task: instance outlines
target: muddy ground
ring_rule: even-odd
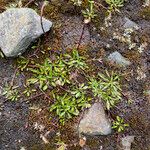
[[[121,82],[123,91],[122,101],[114,108],[109,112],[107,112],[108,116],[114,119],[118,115],[124,118],[126,122],[131,126],[122,133],[113,132],[111,135],[106,136],[90,137],[87,138],[86,146],[82,148],[78,145],[79,139],[77,132],[73,132],[75,127],[72,122],[69,122],[63,127],[58,124],[58,119],[49,113],[48,109],[51,102],[42,95],[37,96],[38,92],[34,95],[36,98],[29,99],[23,95],[17,102],[11,102],[4,97],[0,95],[0,150],[19,150],[22,148],[29,150],[55,150],[58,146],[59,138],[67,145],[67,150],[116,150],[120,149],[120,145],[121,137],[128,135],[134,135],[135,139],[132,145],[132,150],[150,150],[150,99],[145,93],[145,91],[150,90],[150,23],[150,6],[144,9],[142,0],[128,0],[123,8],[120,9],[121,13],[114,14],[110,20],[111,26],[103,30],[105,27],[104,18],[105,20],[105,9],[99,8],[97,14],[99,15],[90,24],[86,26],[80,50],[81,54],[86,56],[88,60],[92,60],[94,58],[102,60],[100,61],[91,61],[90,64],[96,71],[111,70],[117,71],[124,75]],[[40,63],[44,58],[49,56],[57,51],[66,51],[66,47],[69,50],[77,44],[81,34],[83,26],[83,18],[80,12],[80,8],[75,7],[65,1],[52,1],[49,6],[47,6],[44,12],[44,17],[51,20],[54,24],[53,29],[31,45],[23,56]],[[0,58],[0,94],[8,82],[9,85],[13,79],[13,84],[18,85],[21,93],[23,91],[26,78],[30,75],[25,72],[16,71],[17,66],[16,59]],[[139,25],[141,28],[133,34],[133,40],[138,43],[147,42],[148,44],[145,50],[141,53],[135,50],[128,50],[127,45],[122,43],[117,40],[113,40],[113,33],[116,32],[123,33],[123,23],[122,18],[127,17]],[[109,64],[106,60],[107,56],[112,52],[116,50],[129,59],[133,64],[125,69],[117,67],[113,64]],[[11,1],[6,1],[0,0],[0,10],[2,13]],[[40,13],[40,2],[38,1],[27,6],[35,9]],[[45,144],[42,138],[43,134],[48,140],[50,144]],[[73,122],[77,123],[81,118],[74,118]],[[38,47],[35,49],[30,48],[34,45]],[[52,53],[46,50],[51,47]],[[24,5],[28,2],[24,1]],[[41,53],[42,50],[45,54]],[[141,73],[138,72],[140,69]],[[49,119],[51,117],[54,119]]]

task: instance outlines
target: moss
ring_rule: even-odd
[[[59,6],[51,5],[50,4],[48,5],[44,8],[44,16],[49,19],[57,19],[59,16],[59,11],[58,13]]]
[[[135,51],[128,51],[127,53],[126,51],[125,57],[126,57],[130,60],[138,63],[139,62],[141,58],[140,59],[141,56],[139,52]]]
[[[150,20],[150,7],[145,7],[147,8],[142,9],[139,13],[140,16],[147,20]]]

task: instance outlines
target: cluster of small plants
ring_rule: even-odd
[[[20,56],[17,60],[17,66],[19,67],[16,67],[22,71],[24,71],[27,67],[29,63],[29,59],[24,58],[26,57]]]
[[[73,4],[77,6],[81,6],[82,4],[82,0],[72,0],[70,1],[74,3]]]
[[[56,92],[52,92],[52,96],[54,103],[50,107],[50,112],[54,111],[59,118],[60,123],[64,125],[66,121],[67,121],[75,116],[78,116],[80,111],[91,106],[91,99],[100,99],[104,101],[108,110],[115,106],[121,99],[121,89],[119,81],[120,81],[120,77],[116,73],[112,72],[110,73],[106,70],[105,74],[100,73],[95,77],[90,77],[86,76],[86,72],[84,75],[87,80],[86,84],[77,82],[73,83],[70,78],[71,73],[77,71],[78,73],[87,71],[88,67],[84,57],[80,56],[78,51],[75,48],[69,55],[68,53],[56,55],[54,59],[46,58],[43,63],[39,64],[34,63],[34,67],[32,68],[28,59],[21,57],[17,60],[18,66],[19,71],[27,71],[32,73],[32,77],[27,80],[23,94],[29,97],[33,94],[32,93],[37,91],[35,84],[38,85],[39,89],[43,91],[47,91],[49,89],[53,91],[62,87],[62,88],[69,87],[58,94]],[[3,94],[8,99],[12,101],[17,101],[20,96],[16,87],[5,87]],[[117,116],[117,120],[113,122],[113,128],[120,132],[124,130],[124,128],[128,126],[127,124],[124,124],[124,120]]]
[[[78,116],[80,111],[81,110],[85,108],[89,108],[91,106],[90,103],[91,98],[87,97],[84,92],[81,90],[80,92],[80,89],[75,89],[77,90],[70,92],[72,93],[67,93],[67,92],[64,94],[63,95],[53,94],[53,99],[54,97],[55,103],[50,107],[50,111],[55,111],[59,118],[60,122],[64,125],[65,122],[70,119],[74,116]]]
[[[25,70],[32,71],[33,77],[27,80],[28,85],[37,84],[41,90],[45,91],[50,88],[54,89],[56,86],[60,86],[69,85],[70,89],[67,92],[68,94],[65,93],[61,95],[53,94],[53,98],[55,99],[55,103],[52,106],[50,110],[52,111],[56,111],[56,112],[59,117],[60,121],[64,124],[65,120],[72,118],[72,116],[79,114],[79,110],[86,108],[90,106],[90,98],[88,98],[87,94],[87,90],[91,90],[94,97],[98,97],[102,99],[102,100],[106,102],[106,107],[108,110],[112,107],[116,105],[116,104],[121,98],[121,90],[119,82],[119,76],[114,73],[109,74],[107,70],[105,75],[100,73],[98,74],[98,78],[93,78],[89,77],[89,81],[86,86],[84,83],[80,84],[73,85],[72,81],[70,80],[70,76],[72,71],[78,70],[78,72],[83,71],[88,68],[88,66],[85,61],[84,57],[80,56],[77,50],[73,50],[71,54],[63,54],[57,55],[57,57],[52,61],[51,59],[47,58],[45,59],[44,63],[34,65],[34,68],[29,68]],[[23,58],[19,61],[19,67],[23,70],[25,69],[28,64],[29,62]],[[30,96],[33,91],[32,92],[28,86],[24,92],[27,96]]]
[[[125,123],[124,124],[124,119],[118,116],[117,115],[115,122],[114,120],[112,128],[118,130],[116,131],[120,132],[124,131],[126,127],[129,127],[129,124]]]
[[[98,79],[91,78],[89,83],[91,88],[94,95],[95,96],[96,96],[100,98],[106,102],[106,107],[108,110],[112,107],[116,105],[116,103],[118,103],[121,99],[121,88],[119,82],[120,79],[118,75],[113,72],[110,75],[107,70],[105,75],[101,73],[98,74]]]
[[[85,21],[83,22],[87,23],[91,22],[91,19],[94,19],[96,15],[95,13],[94,4],[94,0],[87,0],[88,6],[87,5],[86,10],[82,10],[82,13],[85,19]],[[72,1],[74,5],[78,6],[82,6],[83,2],[83,0],[71,0],[71,3]]]
[[[30,97],[33,93],[37,91],[37,90],[32,87],[28,86],[29,85],[24,85],[25,89],[23,92],[24,95],[28,97]]]
[[[56,87],[55,86],[59,85],[63,86],[66,83],[70,83],[70,81],[68,79],[68,73],[66,67],[66,66],[62,60],[58,58],[58,60],[54,62],[47,58],[44,62],[43,64],[36,64],[36,68],[29,68],[29,70],[35,75],[31,78],[27,80],[28,84],[36,84],[36,82],[39,86],[39,88],[45,91],[46,90],[52,86]]]
[[[92,0],[88,0],[89,5],[87,9],[86,7],[86,10],[83,10],[82,13],[85,19],[84,22],[87,23],[91,22],[91,19],[93,19],[98,15],[95,14],[94,5],[94,1]]]
[[[17,101],[20,97],[19,93],[17,89],[19,87],[15,86],[11,86],[13,87],[7,85],[3,90],[3,91],[2,95],[4,96],[9,100],[13,101]]]
[[[36,82],[39,86],[39,88],[45,91],[46,90],[52,86],[53,87],[59,86],[63,86],[66,84],[70,84],[69,76],[72,69],[78,70],[87,68],[88,67],[84,60],[84,57],[79,56],[78,51],[74,49],[71,55],[66,54],[55,57],[57,58],[53,61],[49,60],[51,59],[46,58],[43,64],[36,64],[35,68],[31,68],[27,69],[29,70],[35,75],[31,78],[27,80],[28,84],[36,84]]]
[[[85,18],[84,23],[88,23],[92,21],[90,20],[93,19],[97,16],[95,12],[96,12],[96,8],[95,10],[94,5],[95,5],[97,4],[93,1],[95,0],[87,0],[88,5],[86,9],[87,10],[82,10],[82,13],[84,17]],[[124,6],[125,0],[105,0],[105,3],[108,4],[107,12],[110,14],[113,12],[117,12],[115,11],[119,12],[119,8]],[[72,1],[74,5],[78,6],[82,6],[83,2],[82,0],[71,0],[71,3]],[[100,6],[103,6],[104,7],[101,3]]]
[[[46,58],[43,63],[39,64],[32,63],[35,65],[29,65],[31,62],[27,59],[21,56],[18,60],[17,58],[18,68],[21,72],[22,71],[32,72],[32,77],[27,80],[23,94],[29,97],[33,94],[32,93],[37,91],[37,85],[40,90],[47,92],[48,89],[52,90],[52,98],[54,102],[50,107],[50,112],[54,111],[59,118],[60,123],[64,125],[66,121],[67,121],[75,116],[78,116],[80,111],[91,106],[91,99],[100,99],[104,101],[108,110],[115,106],[121,99],[121,89],[119,81],[120,81],[120,77],[116,73],[112,72],[110,73],[106,70],[105,74],[98,73],[96,77],[92,77],[86,76],[87,69],[89,68],[86,62],[84,57],[79,55],[79,52],[75,49],[70,53],[72,54],[67,53],[63,54],[56,54],[56,57],[52,59]],[[4,89],[3,95],[8,99],[12,101],[17,101],[20,96],[16,86],[10,88],[9,86]],[[87,80],[85,83],[73,82],[70,78],[72,72],[77,72],[79,73],[84,72],[84,75]],[[124,124],[123,118],[117,117],[117,120],[113,122],[113,128],[119,132],[123,131],[127,124]],[[60,90],[62,86],[63,92],[55,92],[55,88]],[[65,89],[66,85],[70,88]]]
[[[109,5],[108,9],[110,12],[115,11],[119,11],[119,8],[124,6],[124,4],[125,0],[105,0],[105,2]]]
[[[86,92],[87,88],[89,87],[83,84],[75,85],[70,81],[70,77],[71,73],[78,70],[79,73],[82,69],[82,71],[88,68],[88,66],[85,61],[84,57],[80,56],[77,50],[73,50],[71,54],[63,54],[57,55],[55,59],[53,60],[52,60],[48,58],[45,59],[44,63],[34,65],[34,68],[29,68],[25,70],[30,71],[31,71],[33,75],[30,79],[27,80],[27,85],[33,85],[37,84],[39,88],[43,91],[47,91],[49,89],[55,89],[55,87],[62,87],[65,85],[69,85],[70,88],[71,86],[71,90],[67,91],[65,91],[65,93],[58,95],[60,94],[54,94],[53,92],[53,98],[56,102],[50,107],[50,111],[55,111],[58,116],[61,123],[64,124],[66,120],[78,115],[80,110],[81,110],[90,106],[90,102],[91,98],[87,97]],[[19,66],[24,65],[21,67],[21,70],[25,69],[28,63],[28,62],[23,59],[22,58],[21,64],[19,60]],[[35,92],[28,87],[24,90],[26,91],[22,92],[28,96],[30,96],[32,92]]]
[[[88,98],[87,93],[88,89],[89,91],[91,90],[93,94],[93,97],[98,97],[104,101],[106,102],[106,107],[109,111],[110,108],[115,106],[121,99],[121,90],[119,82],[119,76],[112,72],[110,75],[108,72],[109,71],[106,71],[106,75],[102,74],[100,74],[98,75],[98,79],[91,78],[88,80],[90,80],[88,84],[87,85],[83,84],[79,84],[78,86],[75,86],[68,91],[67,90],[68,94],[64,94],[63,96],[55,96],[56,103],[53,104],[50,110],[55,110],[61,121],[64,125],[65,119],[69,119],[79,114],[79,110],[81,109],[90,107],[90,102],[91,98]]]

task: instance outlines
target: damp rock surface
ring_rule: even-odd
[[[123,138],[122,139],[122,150],[131,150],[131,145],[134,140],[134,136],[127,136]]]
[[[117,64],[117,65],[125,67],[125,66],[129,66],[131,63],[131,62],[121,55],[119,52],[115,51],[116,52],[111,53],[108,57],[109,60]]]
[[[128,18],[126,17],[124,17],[123,20],[124,24],[123,27],[126,28],[139,29],[140,27],[140,26]]]
[[[32,42],[43,34],[45,32],[49,31],[52,25],[52,22],[44,18],[42,19],[43,25],[43,30],[42,28],[40,20],[40,16],[33,10],[29,8],[11,8],[7,10],[0,14],[0,47],[4,54],[8,57],[15,57],[22,54]],[[43,31],[44,28],[44,32]]]
[[[111,124],[107,117],[105,113],[102,105],[100,104],[102,103],[94,103],[92,106],[85,115],[84,115],[82,120],[80,121],[78,129],[79,133],[82,134],[93,136],[94,135],[107,135],[111,133]]]

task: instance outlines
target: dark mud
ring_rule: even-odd
[[[132,150],[150,150],[150,102],[149,97],[145,95],[145,91],[150,90],[150,21],[147,15],[148,10],[142,6],[142,0],[134,0],[132,1],[128,1],[122,9],[120,14],[113,15],[111,22],[112,26],[103,31],[100,27],[104,27],[104,18],[105,10],[102,10],[91,24],[87,25],[84,39],[81,44],[82,48],[81,53],[84,54],[86,53],[87,59],[99,59],[102,61],[93,61],[90,63],[91,67],[90,75],[94,69],[102,72],[106,69],[116,71],[123,75],[122,83],[123,93],[122,101],[108,113],[109,117],[113,119],[118,115],[124,118],[125,122],[129,123],[130,127],[124,132],[119,134],[115,132],[111,135],[107,136],[89,137],[88,136],[85,148],[81,148],[78,143],[79,139],[78,134],[74,132],[75,126],[72,124],[78,122],[81,118],[75,118],[72,122],[68,122],[66,126],[63,127],[58,125],[58,119],[54,117],[54,115],[49,113],[48,109],[51,102],[42,95],[30,100],[27,99],[27,97],[23,97],[16,102],[11,102],[4,97],[0,95],[0,150],[19,150],[23,147],[28,150],[52,150],[57,148],[59,139],[67,145],[68,150],[121,150],[120,145],[121,137],[128,135],[135,135],[135,140],[132,146]],[[65,5],[66,2],[55,1],[44,11],[44,16],[54,22],[53,30],[48,33],[32,44],[38,47],[36,50],[31,50],[31,46],[23,56],[26,57],[37,62],[43,61],[45,57],[52,55],[48,48],[52,49],[54,53],[58,50],[65,50],[66,47],[70,48],[75,46],[78,44],[78,40],[83,27],[82,23],[83,19],[79,12],[80,8],[76,8],[69,4]],[[134,40],[139,43],[147,41],[148,45],[145,51],[140,54],[134,50],[128,50],[126,45],[118,41],[112,40],[114,32],[118,31],[122,34],[123,28],[122,20],[125,16],[141,26],[140,30],[135,32]],[[7,83],[11,84],[16,68],[16,60],[2,58],[0,61],[0,93]],[[132,62],[131,66],[125,69],[119,68],[112,64],[109,64],[105,59],[110,53],[117,50]],[[23,72],[19,72],[14,79],[14,84],[19,86],[21,93],[24,88],[23,85],[26,79],[29,75]],[[11,1],[6,1],[0,0],[0,12],[4,11],[4,7]],[[136,70],[141,67],[142,72],[146,77],[138,80],[137,78],[139,75]],[[37,5],[32,4],[28,7],[36,8],[40,12],[39,8],[40,4],[37,0]],[[45,145],[41,137],[44,135],[50,143]],[[40,52],[44,51],[45,55]]]

